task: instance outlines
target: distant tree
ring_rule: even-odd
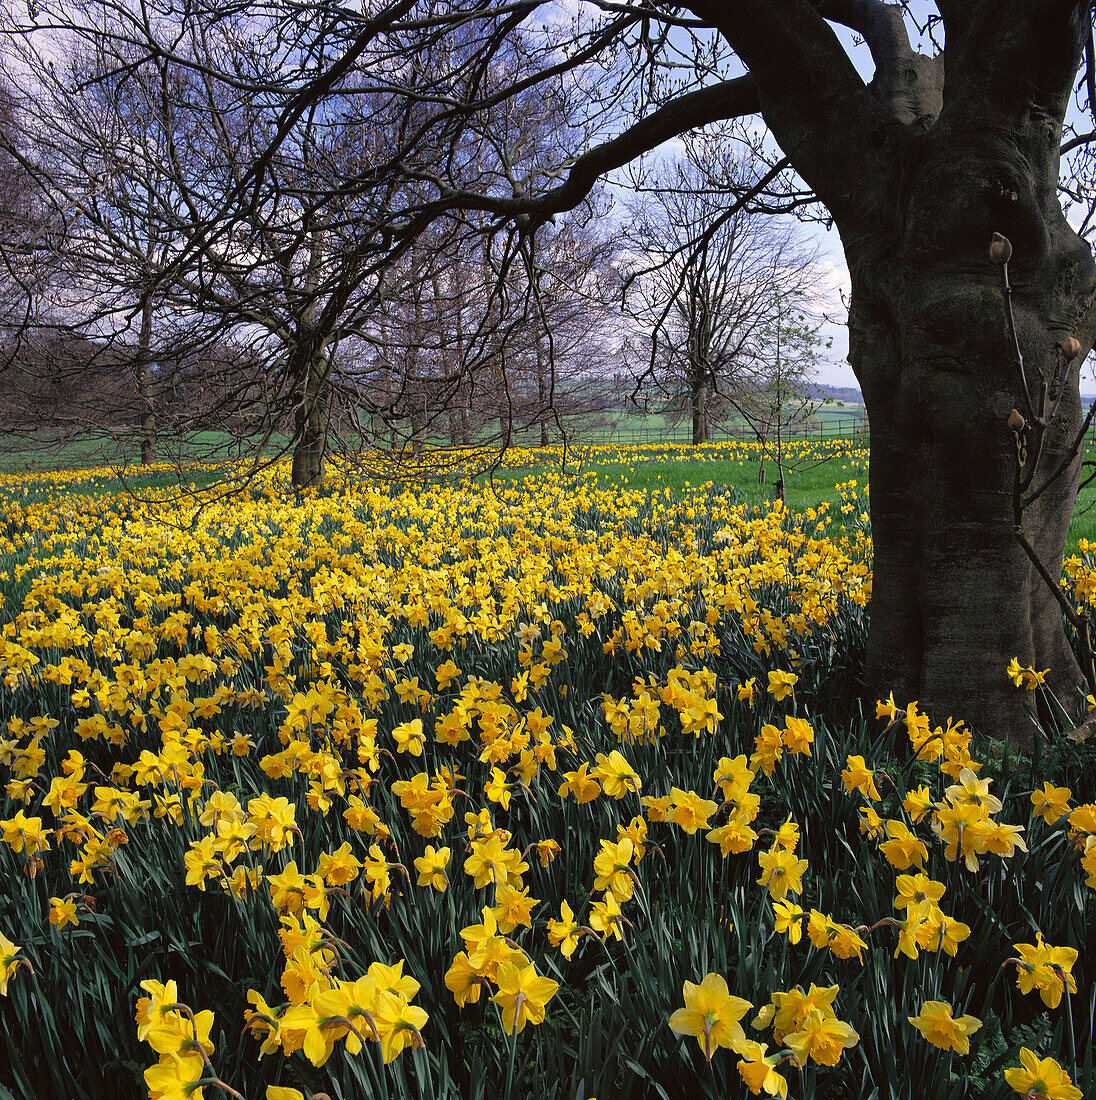
[[[7,369],[23,353],[20,337],[25,321],[33,310],[45,269],[49,266],[47,262],[49,225],[39,200],[31,167],[33,152],[29,147],[26,120],[19,111],[17,94],[12,84],[0,75],[0,369]]]
[[[646,345],[646,362],[638,376],[647,389],[666,394],[672,407],[690,419],[694,445],[708,441],[713,425],[733,413],[738,398],[764,390],[771,375],[772,354],[767,342],[790,303],[805,301],[820,289],[816,251],[806,243],[796,224],[745,205],[726,214],[726,194],[746,194],[757,187],[763,166],[751,157],[742,144],[710,137],[688,141],[684,155],[641,174],[622,236],[627,255],[625,303],[641,335],[632,338],[639,351]]]
[[[822,349],[828,344],[820,334],[821,321],[804,310],[796,300],[777,296],[774,301],[772,316],[759,333],[759,340],[765,351],[763,357],[751,363],[749,372],[729,398],[731,404],[749,425],[761,447],[761,480],[766,460],[774,462],[778,473],[772,494],[781,500],[785,499],[786,442],[798,431],[801,435],[810,415],[819,405],[814,382]]]
[[[287,435],[294,486],[318,485],[331,449],[354,453],[377,442],[398,445],[404,424],[410,450],[417,453],[438,418],[457,413],[463,442],[470,439],[469,409],[498,419],[494,442],[505,445],[523,418],[545,419],[521,378],[537,376],[533,388],[548,400],[580,316],[590,325],[589,282],[571,260],[566,279],[551,275],[551,254],[565,238],[548,225],[497,246],[488,216],[470,211],[420,223],[414,208],[429,205],[429,186],[413,177],[435,172],[435,152],[423,145],[401,181],[368,182],[390,149],[427,124],[425,102],[478,43],[454,32],[414,69],[423,100],[392,98],[381,81],[358,73],[323,110],[309,110],[272,156],[265,155],[281,125],[277,101],[247,96],[210,74],[229,70],[276,84],[294,56],[267,40],[240,32],[239,17],[203,24],[168,56],[135,54],[122,11],[98,11],[103,24],[17,41],[9,68],[23,75],[36,150],[33,175],[37,193],[65,234],[53,238],[58,272],[21,327],[39,350],[22,368],[56,378],[78,369],[79,357],[46,358],[64,332],[82,348],[99,347],[99,362],[130,375],[130,385],[95,390],[96,405],[84,410],[40,401],[36,420],[114,440],[121,425],[139,424],[142,460],[156,456],[157,415],[172,410],[172,436],[186,437],[208,422],[215,403],[220,427],[248,430],[254,449]],[[470,131],[459,157],[486,183],[513,191],[553,166],[568,115],[566,88],[510,102],[484,131]],[[188,411],[170,374],[181,363],[207,363],[201,404]],[[216,348],[249,345],[254,377],[223,368]],[[563,284],[585,302],[564,323]],[[510,81],[517,55],[486,76],[489,81]],[[28,378],[27,393],[59,394]],[[348,177],[360,180],[351,191],[338,191]],[[569,226],[590,220],[575,212]],[[588,272],[596,251],[583,255]]]
[[[24,123],[25,150],[0,136],[0,150],[18,159],[31,189],[42,227],[33,244],[39,262],[34,285],[17,325],[11,367],[21,380],[18,424],[53,429],[54,438],[77,435],[103,443],[105,457],[122,457],[125,438],[136,433],[142,464],[156,460],[161,413],[179,430],[193,427],[214,394],[225,390],[214,378],[224,358],[225,332],[212,320],[179,308],[180,295],[166,275],[190,209],[185,183],[194,176],[200,140],[188,134],[148,64],[115,71],[116,54],[99,49],[100,43],[73,43],[67,57],[55,47],[44,56],[27,40],[12,59],[10,81],[22,77],[19,114]],[[207,365],[199,387],[188,384],[199,361]],[[200,393],[203,400],[188,404],[180,400],[180,393]],[[5,257],[18,259],[18,250],[0,245]]]

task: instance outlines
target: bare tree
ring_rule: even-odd
[[[26,158],[24,123],[18,112],[16,94],[8,83],[0,81],[0,243],[0,259],[4,263],[0,273],[0,319],[8,330],[17,327],[32,291],[31,276],[34,255],[40,244],[43,227],[41,214],[35,201],[33,181],[24,164]]]
[[[782,310],[791,302],[805,303],[818,295],[820,284],[816,250],[805,243],[794,222],[778,219],[745,205],[725,214],[727,194],[746,194],[757,188],[761,166],[731,137],[708,136],[688,143],[684,155],[637,175],[636,194],[622,237],[629,254],[626,303],[641,332],[637,350],[647,344],[647,364],[637,377],[639,385],[666,395],[672,408],[690,417],[694,445],[708,441],[713,424],[742,409],[742,398],[757,392],[769,374],[770,352],[767,339]]]
[[[155,460],[161,416],[177,431],[195,427],[210,415],[219,386],[247,356],[233,353],[229,332],[214,319],[178,311],[179,291],[163,278],[182,224],[188,224],[187,169],[194,173],[195,161],[180,155],[180,147],[192,155],[199,144],[178,142],[182,130],[168,109],[163,90],[146,67],[114,72],[115,55],[87,43],[63,56],[54,48],[44,55],[28,40],[9,62],[9,80],[21,79],[20,105],[30,149],[4,145],[31,183],[43,228],[34,244],[37,255],[48,254],[48,265],[27,294],[8,365],[19,382],[7,412],[8,429],[44,428],[105,443],[107,457],[122,452],[125,437],[136,434],[142,463]]]
[[[780,288],[775,288],[769,316],[758,334],[763,352],[751,366],[748,374],[728,399],[748,424],[761,448],[760,481],[764,482],[764,464],[767,459],[775,463],[777,476],[772,495],[785,501],[785,470],[789,465],[785,445],[796,428],[802,430],[819,403],[812,385],[817,369],[820,352],[825,342],[820,333],[821,322],[818,317],[806,311],[802,299],[793,294],[781,294]]]
[[[552,233],[531,231],[496,246],[490,217],[470,210],[444,218],[422,215],[430,185],[417,178],[453,153],[430,142],[429,104],[478,43],[456,32],[416,55],[410,76],[420,94],[401,98],[360,70],[348,74],[338,95],[313,104],[283,133],[274,89],[298,60],[295,50],[280,52],[232,19],[190,25],[172,54],[140,54],[120,9],[97,9],[88,25],[43,40],[28,35],[10,67],[28,76],[39,156],[33,168],[40,193],[64,226],[64,271],[23,329],[40,334],[34,369],[67,379],[90,372],[81,355],[64,360],[45,351],[71,345],[91,353],[97,373],[126,370],[134,381],[124,408],[108,386],[84,387],[93,407],[54,406],[53,418],[86,429],[140,422],[142,459],[155,455],[157,392],[179,391],[168,375],[201,359],[207,366],[204,400],[189,418],[178,401],[171,402],[176,438],[213,424],[247,432],[257,450],[285,433],[293,453],[292,480],[300,488],[321,483],[328,450],[356,453],[377,441],[397,445],[405,421],[411,451],[417,454],[432,422],[461,395],[466,407],[493,405],[503,446],[511,440],[515,412],[510,385],[532,345],[526,338],[534,315],[544,329],[543,273],[531,266],[534,241]],[[459,160],[485,185],[520,190],[526,175],[548,170],[550,141],[566,130],[565,89],[512,101],[505,118],[464,128]],[[461,266],[460,337],[440,336],[440,299],[455,265]],[[255,375],[215,368],[205,349],[247,345]],[[374,171],[392,149],[412,140],[416,148],[397,178]],[[519,55],[498,63],[484,80],[511,82]],[[540,375],[550,395],[554,344],[548,338]],[[263,94],[240,94],[242,85],[262,79]],[[439,390],[436,375],[441,353],[448,361]],[[326,44],[313,49],[318,66],[326,65]],[[43,390],[29,378],[26,394]]]

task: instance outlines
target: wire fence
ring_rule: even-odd
[[[867,441],[868,422],[864,416],[814,418],[785,425],[781,433],[788,439],[815,440],[846,438]],[[691,424],[683,421],[676,425],[632,427],[615,427],[606,442],[632,445],[651,444],[692,444]],[[756,433],[746,425],[738,424],[714,425],[709,434],[709,442],[740,441],[753,441],[757,439]]]
[[[571,443],[585,445],[692,445],[691,423],[684,419],[676,423],[661,422],[655,418],[644,424],[614,422],[611,418],[603,417],[593,422],[571,424],[567,432]],[[869,422],[863,410],[857,413],[839,416],[815,416],[785,425],[781,431],[786,440],[812,440],[822,442],[828,439],[847,439],[859,446],[868,446]],[[716,443],[729,441],[748,442],[757,440],[757,434],[745,424],[738,422],[711,426],[708,442]],[[523,446],[535,447],[540,443],[539,427],[526,426],[513,432],[513,442]],[[1096,416],[1086,431],[1085,448],[1096,449]],[[556,441],[557,433],[551,430],[550,437]]]

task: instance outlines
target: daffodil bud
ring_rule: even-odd
[[[1072,361],[1080,353],[1081,347],[1079,342],[1074,336],[1069,336],[1061,343],[1061,349],[1067,361]]]
[[[994,263],[1000,266],[1007,264],[1011,258],[1012,248],[1010,241],[1000,233],[994,232],[989,249],[990,260]]]
[[[1016,433],[1022,432],[1027,424],[1023,416],[1017,409],[1013,408],[1009,415],[1007,423],[1010,430]]]

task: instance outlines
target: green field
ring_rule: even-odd
[[[638,453],[634,461],[589,460],[588,447],[646,438],[650,447],[662,435],[667,443],[685,444],[687,426],[682,420],[675,425],[668,415],[626,411],[607,424],[602,417],[569,450],[570,461],[578,471],[596,470],[598,478],[635,488],[669,489],[674,492],[710,482],[733,487],[740,501],[758,504],[771,498],[777,475],[774,462],[766,462],[763,483],[758,461],[697,458],[691,447],[670,457],[658,449]],[[172,439],[160,443],[160,467],[154,475],[141,474],[136,439],[55,442],[0,435],[0,473],[40,472],[93,467],[116,472],[118,488],[169,489],[180,484],[208,484],[217,479],[213,473],[194,475],[187,463],[230,459],[238,453],[228,433],[204,432],[180,440]],[[867,454],[859,439],[850,438],[846,449],[833,442],[831,456],[793,463],[785,469],[785,496],[790,509],[801,510],[826,501],[837,505],[842,496],[835,486],[855,479],[862,486],[868,481]],[[1075,551],[1080,538],[1096,541],[1096,484],[1081,490],[1068,538],[1067,553]],[[825,441],[834,441],[832,429],[862,415],[862,406],[824,406],[813,416],[812,429],[821,421]],[[510,479],[526,477],[535,472],[537,465],[519,465],[496,471],[493,476]],[[1096,446],[1089,442],[1085,460],[1096,460]],[[113,479],[108,473],[101,490],[108,491]],[[531,457],[538,463],[544,458],[535,452]]]
[[[589,443],[614,442],[628,444],[663,442],[687,443],[691,441],[691,426],[687,417],[670,413],[624,408],[582,417],[569,417],[566,423],[578,442]],[[806,424],[796,428],[792,434],[808,438],[830,438],[839,433],[852,434],[864,420],[864,406],[845,403],[819,406],[807,417]],[[712,440],[719,441],[729,438],[752,438],[752,431],[748,423],[737,414],[712,426]],[[534,443],[539,439],[539,430],[522,432],[522,442]]]
[[[107,468],[125,470],[132,475],[140,462],[139,437],[132,435],[105,432],[89,437],[63,438],[52,432],[0,433],[0,473],[17,473],[89,468]],[[225,432],[208,431],[188,434],[184,437],[165,436],[158,439],[157,464],[180,467],[192,462],[225,461],[237,458],[240,452],[235,436]],[[286,436],[277,436],[267,449],[270,453],[287,442]]]

